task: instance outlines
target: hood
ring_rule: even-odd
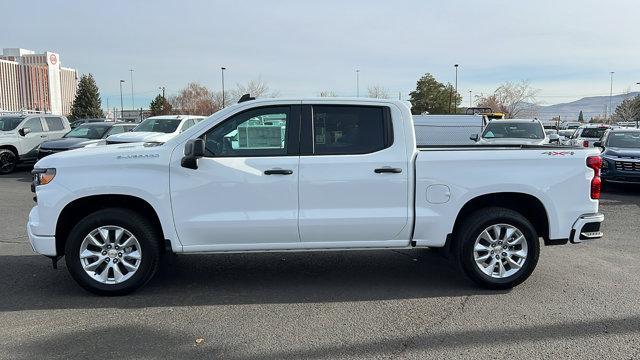
[[[174,137],[178,135],[178,133],[172,133],[150,132],[127,132],[124,133],[112,135],[107,138],[107,141],[113,143],[123,143],[146,142],[165,142]]]
[[[51,140],[43,142],[40,147],[43,149],[61,150],[63,149],[80,148],[100,141],[100,139],[73,138],[60,138],[62,139]]]
[[[514,138],[495,138],[493,139],[481,138],[478,144],[504,145],[541,145],[547,143],[546,139],[536,139]]]
[[[41,168],[90,165],[92,166],[96,164],[111,163],[116,160],[157,158],[162,151],[162,146],[148,146],[142,143],[136,143],[134,144],[128,144],[104,146],[86,147],[57,153],[44,157],[35,164],[35,167]]]
[[[640,148],[619,148],[609,147],[604,149],[603,155],[611,157],[634,158],[640,159]]]

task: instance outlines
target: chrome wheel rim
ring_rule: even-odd
[[[478,267],[484,274],[494,278],[507,278],[517,273],[523,267],[527,257],[528,251],[527,239],[519,229],[512,225],[506,224],[496,224],[490,226],[483,230],[477,238],[474,245],[474,259]]]
[[[108,284],[118,284],[126,281],[136,273],[141,263],[142,253],[140,245],[136,237],[129,231],[119,226],[110,226],[102,226],[90,232],[84,239],[80,247],[79,256],[81,264],[85,272],[93,279],[101,283]]]

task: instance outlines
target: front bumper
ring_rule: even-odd
[[[29,215],[29,221],[27,225],[27,232],[30,243],[32,248],[34,252],[47,256],[57,256],[56,249],[56,245],[55,236],[49,236],[35,235],[33,229],[37,228],[39,224],[38,214],[36,206],[31,211]]]
[[[580,216],[573,225],[569,241],[572,243],[579,243],[583,240],[591,240],[601,238],[603,235],[602,231],[600,231],[601,224],[604,220],[604,215],[600,213],[596,214],[588,214]]]

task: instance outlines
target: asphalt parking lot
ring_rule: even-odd
[[[164,268],[146,287],[130,296],[113,298],[98,297],[83,291],[69,276],[62,261],[58,270],[52,270],[50,260],[32,253],[24,229],[32,203],[27,168],[0,179],[0,358],[13,359],[97,357],[102,358],[222,358],[226,359],[341,358],[511,358],[640,359],[640,252],[639,247],[640,187],[615,188],[604,194],[600,209],[606,216],[603,239],[584,244],[543,248],[537,270],[527,282],[511,291],[491,292],[478,289],[461,277],[447,261],[430,252],[390,251],[183,256],[177,257],[173,266]]]

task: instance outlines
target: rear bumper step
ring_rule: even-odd
[[[603,233],[600,229],[601,224],[604,220],[604,215],[599,213],[597,214],[592,214],[582,215],[574,224],[572,228],[571,235],[570,239],[571,243],[579,243],[583,240],[591,240],[603,237]]]

